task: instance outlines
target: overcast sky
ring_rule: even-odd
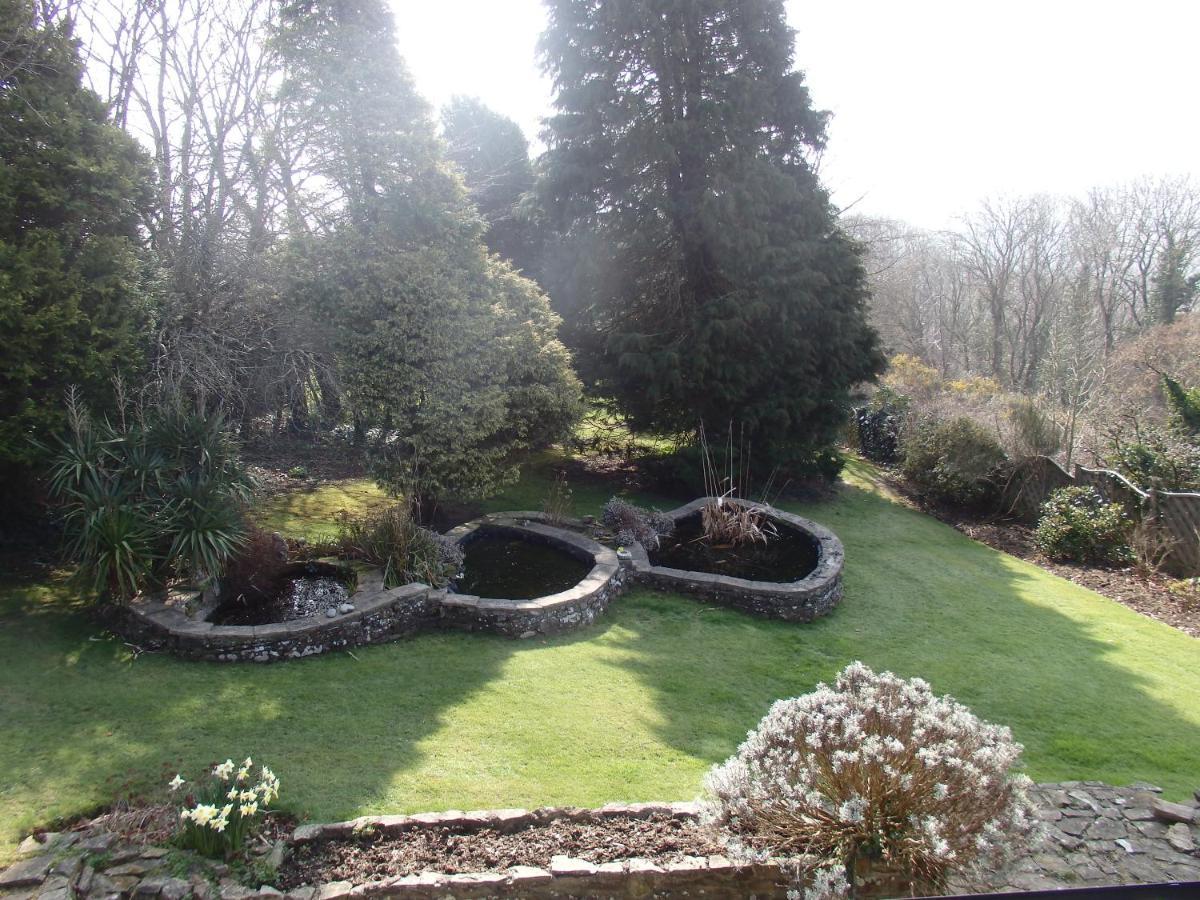
[[[947,226],[984,196],[1041,192],[1070,194],[1147,175],[1196,174],[1200,140],[1195,42],[1200,32],[1200,3],[1195,0],[1037,0],[860,0],[788,1],[789,20],[797,32],[797,66],[805,71],[816,105],[834,113],[822,174],[838,204],[931,227]],[[519,122],[532,140],[550,106],[552,92],[535,59],[535,44],[546,20],[540,0],[392,0],[401,50],[425,98],[439,106],[455,93],[473,95]]]

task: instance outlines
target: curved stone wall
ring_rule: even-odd
[[[630,581],[639,581],[664,589],[691,594],[761,616],[807,623],[830,612],[842,598],[843,546],[834,534],[817,523],[770,507],[769,516],[812,536],[819,546],[817,567],[806,578],[790,583],[760,582],[651,565],[644,548],[635,544],[623,560],[611,549],[579,532],[552,525],[542,512],[507,512],[486,516],[449,531],[448,536],[462,543],[483,528],[554,546],[592,563],[588,574],[571,589],[530,600],[487,598],[449,592],[418,583],[385,589],[381,570],[357,565],[357,585],[349,599],[354,610],[331,618],[319,616],[260,626],[219,626],[205,620],[217,601],[195,590],[177,590],[106,611],[112,629],[141,648],[199,660],[269,662],[393,640],[436,629],[487,632],[517,638],[560,633],[593,623]],[[667,513],[677,521],[698,512],[708,498],[701,498]],[[564,524],[583,530],[585,523],[573,521]]]
[[[427,630],[448,629],[489,632],[518,638],[557,633],[591,624],[620,591],[626,576],[613,550],[586,537],[518,513],[488,516],[450,531],[449,536],[463,541],[482,527],[553,545],[593,563],[589,573],[574,587],[552,595],[524,601],[455,594],[420,583],[385,589],[380,569],[358,566],[357,586],[349,598],[353,611],[330,618],[315,616],[282,623],[253,626],[221,626],[205,620],[218,601],[196,590],[173,590],[162,596],[140,600],[126,607],[109,608],[110,626],[127,640],[147,650],[169,652],[182,657],[199,660],[268,662],[399,639]]]
[[[615,551],[583,535],[552,526],[517,513],[504,513],[484,517],[451,530],[447,535],[462,545],[481,531],[513,536],[552,546],[593,564],[591,570],[577,585],[562,592],[528,600],[485,598],[464,594],[448,593],[441,597],[443,621],[449,626],[469,631],[486,631],[522,638],[571,630],[592,623],[605,609],[624,584],[624,574]]]
[[[629,549],[632,569],[640,580],[659,588],[692,594],[757,615],[793,621],[810,622],[829,613],[843,597],[842,576],[844,561],[844,547],[834,533],[814,521],[765,505],[769,517],[811,536],[818,546],[817,566],[805,578],[791,582],[775,582],[757,581],[653,565],[645,549],[638,543]],[[699,513],[703,506],[714,498],[703,497],[665,513],[676,522]],[[743,506],[761,505],[726,497],[725,503],[733,502]]]

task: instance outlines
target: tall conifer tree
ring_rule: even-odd
[[[545,66],[555,83],[557,112],[548,121],[541,199],[561,237],[560,255],[546,281],[583,356],[580,366],[597,391],[612,395],[638,426],[685,433],[704,420],[710,432],[731,422],[752,441],[755,457],[783,463],[807,460],[835,438],[850,386],[879,372],[883,361],[865,317],[866,286],[858,247],[843,234],[810,160],[824,146],[826,115],[814,110],[801,73],[793,65],[794,32],[786,25],[783,0],[549,0],[549,26],[541,44]]]
[[[284,96],[299,127],[311,136],[311,169],[326,186],[330,211],[309,236],[294,241],[291,293],[303,299],[330,336],[345,397],[361,431],[374,433],[373,456],[377,476],[390,487],[413,498],[485,495],[513,476],[520,452],[563,437],[577,416],[579,386],[566,351],[556,336],[557,318],[535,285],[486,252],[481,218],[468,199],[460,176],[446,161],[427,106],[418,95],[396,51],[391,17],[381,0],[293,0],[284,7],[277,43],[285,68]]]
[[[0,0],[0,335],[0,469],[23,469],[38,456],[30,437],[43,440],[66,423],[64,396],[70,387],[100,411],[110,406],[113,376],[136,369],[142,361],[140,333],[152,310],[137,224],[149,198],[147,161],[133,139],[109,122],[103,102],[82,84],[82,63],[68,21],[48,21],[30,0]]]

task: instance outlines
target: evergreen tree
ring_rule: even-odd
[[[1200,387],[1186,388],[1170,375],[1164,374],[1162,378],[1163,390],[1173,427],[1186,437],[1193,439],[1200,438]]]
[[[331,227],[293,243],[292,290],[330,331],[341,384],[360,433],[373,433],[372,454],[377,475],[385,485],[418,501],[444,496],[482,497],[515,475],[520,452],[564,437],[577,415],[579,387],[566,352],[555,336],[557,320],[536,286],[487,253],[481,217],[469,202],[460,176],[446,161],[429,113],[395,51],[391,18],[379,0],[298,0],[285,6],[277,44],[286,66],[285,98],[315,136],[313,170],[333,188],[330,199],[337,212]]]
[[[139,214],[148,197],[146,161],[133,140],[107,121],[105,107],[96,95],[82,86],[82,64],[68,23],[44,21],[30,0],[0,0],[0,332],[5,336],[0,354],[0,465],[24,467],[34,461],[36,452],[29,438],[43,439],[65,424],[64,397],[70,386],[78,387],[80,397],[102,411],[110,406],[112,376],[136,367],[141,357],[138,336],[149,310],[138,232]]]
[[[1179,313],[1189,309],[1200,292],[1200,274],[1188,274],[1187,267],[1191,254],[1188,245],[1168,235],[1153,284],[1152,294],[1153,312],[1158,324],[1171,324]]]
[[[516,122],[492,110],[476,98],[456,97],[442,109],[442,126],[449,159],[460,168],[471,199],[488,225],[484,238],[490,250],[508,260],[530,277],[535,277],[537,236],[533,224],[522,211],[522,200],[533,188],[535,179],[528,153],[528,142]]]
[[[844,417],[849,387],[878,373],[883,361],[865,317],[866,286],[859,249],[841,230],[809,160],[824,144],[826,115],[813,109],[801,72],[793,70],[793,32],[786,24],[782,0],[617,0],[552,0],[541,52],[557,87],[556,113],[549,121],[540,196],[562,239],[557,271],[546,278],[582,356],[582,370],[597,392],[615,397],[637,427],[676,432],[693,431],[701,419],[711,431],[735,420],[758,458],[783,463],[809,458],[832,441]]]

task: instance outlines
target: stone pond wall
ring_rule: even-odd
[[[630,548],[631,563],[638,579],[660,589],[684,592],[757,615],[793,621],[810,622],[831,612],[843,597],[842,575],[845,548],[831,531],[808,519],[768,507],[769,516],[793,528],[811,535],[818,545],[818,562],[812,573],[798,581],[787,583],[756,581],[653,565],[641,544]],[[676,523],[697,513],[713,498],[700,498],[667,513]],[[726,502],[746,504],[742,501],[726,498]]]
[[[395,640],[433,629],[490,632],[517,639],[559,633],[590,625],[631,582],[640,581],[662,589],[689,593],[761,616],[807,623],[830,612],[842,597],[843,547],[835,535],[818,524],[772,508],[769,515],[812,535],[819,547],[818,567],[807,577],[792,583],[761,582],[653,566],[641,545],[634,545],[623,561],[612,549],[579,532],[551,525],[544,514],[530,511],[492,514],[454,529],[447,536],[464,542],[480,529],[489,529],[552,545],[592,563],[589,573],[574,588],[531,600],[476,597],[439,590],[417,583],[386,589],[378,569],[358,567],[357,588],[344,612],[261,626],[221,626],[204,620],[217,601],[197,591],[180,590],[105,610],[108,626],[130,643],[146,650],[168,652],[189,659],[225,662],[240,661],[271,662]],[[708,498],[698,499],[667,514],[678,520],[697,512]],[[582,530],[584,523],[572,521],[571,526]]]
[[[241,661],[268,662],[395,640],[429,630],[446,629],[496,633],[516,638],[558,633],[592,623],[622,589],[627,576],[613,550],[583,536],[534,521],[527,523],[502,516],[490,516],[449,533],[459,539],[484,526],[522,534],[526,538],[554,544],[594,564],[582,582],[563,592],[531,600],[490,599],[451,593],[418,583],[386,589],[379,569],[361,569],[348,612],[259,626],[220,626],[204,620],[214,601],[197,591],[176,591],[105,611],[110,627],[128,641],[147,650],[166,651],[185,658],[220,662]]]

